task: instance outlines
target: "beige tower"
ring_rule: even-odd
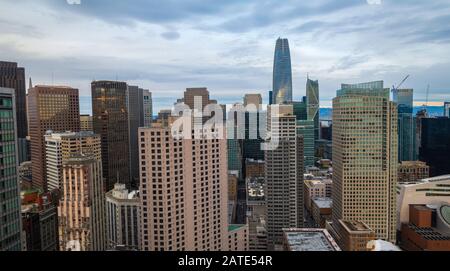
[[[272,149],[265,151],[266,202],[267,206],[267,223],[268,245],[268,250],[278,250],[282,246],[283,240],[283,228],[303,228],[303,163],[304,159],[303,154],[303,137],[297,135],[296,124],[296,117],[293,113],[293,105],[273,105],[268,107],[268,129],[271,143],[267,146]]]
[[[102,168],[101,160],[97,159],[92,156],[74,156],[63,163],[62,193],[58,209],[60,251],[101,251],[105,250],[106,241],[105,210],[105,197],[103,191]]]
[[[29,130],[31,149],[32,173],[32,183],[35,188],[40,188],[47,191],[46,165],[45,160],[46,151],[44,139],[45,133],[49,130],[56,132],[74,131],[78,132],[80,129],[79,104],[79,90],[68,87],[50,86],[36,86],[28,90],[28,104]]]
[[[227,139],[189,139],[172,136],[171,128],[174,124],[171,116],[167,121],[153,123],[152,128],[139,128],[140,154],[141,227],[141,244],[142,250],[153,251],[178,251],[182,250],[191,251],[219,251],[228,249],[227,206]],[[206,129],[197,131],[199,135],[210,132],[217,134],[217,130]]]
[[[398,163],[397,154],[397,110],[395,104],[389,101],[389,89],[384,89],[382,81],[352,85],[342,85],[342,89],[337,92],[337,96],[333,101],[333,190],[332,194],[333,200],[333,225],[339,224],[339,219],[354,221],[362,221],[375,231],[377,238],[392,242],[396,240],[396,189]]]

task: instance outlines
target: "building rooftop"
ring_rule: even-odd
[[[331,208],[332,206],[332,199],[327,197],[324,197],[320,198],[314,198],[313,200],[314,204],[316,204],[319,208],[323,209],[327,208]]]
[[[283,229],[288,248],[291,251],[339,251],[341,250],[335,241],[326,229]]]
[[[358,232],[362,233],[371,232],[373,231],[368,225],[361,221],[355,221],[343,220],[339,220],[339,221],[344,228],[349,232]]]
[[[234,231],[246,226],[245,224],[231,224],[228,226],[228,230],[229,232]]]

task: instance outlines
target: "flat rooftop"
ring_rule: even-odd
[[[321,198],[314,198],[313,200],[314,204],[316,204],[319,208],[323,209],[327,208],[331,208],[332,206],[332,200],[331,198],[323,197]]]
[[[285,240],[290,251],[339,251],[341,250],[335,241],[331,236],[327,230],[323,229],[284,229]]]
[[[352,232],[372,232],[372,229],[366,224],[360,221],[353,221],[343,220],[339,220],[342,226],[343,224],[344,228],[346,228],[347,231]]]

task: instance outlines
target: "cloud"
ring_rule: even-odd
[[[167,31],[169,32],[165,32],[161,34],[162,37],[168,40],[176,40],[180,38],[180,34],[178,32],[174,31]]]

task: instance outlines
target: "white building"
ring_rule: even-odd
[[[402,223],[409,223],[409,205],[413,204],[434,205],[440,205],[444,203],[449,204],[450,202],[450,174],[436,177],[424,179],[417,182],[397,184],[397,199],[398,219],[397,228],[400,230]]]
[[[139,200],[138,191],[128,191],[125,184],[115,184],[114,189],[110,191],[106,194],[106,206],[107,228],[107,245],[109,249],[123,248],[127,250],[139,250],[140,244],[139,212]]]

